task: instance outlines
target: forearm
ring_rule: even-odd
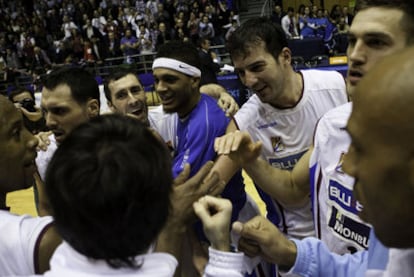
[[[156,252],[163,252],[168,253],[172,255],[180,262],[181,249],[182,245],[182,241],[186,233],[187,229],[185,225],[173,222],[172,220],[168,220],[158,237],[155,249]]]
[[[294,265],[289,272],[303,276],[336,276],[340,277],[353,276],[364,276],[364,272],[366,268],[368,259],[368,251],[362,251],[352,254],[347,254],[341,255],[331,252],[323,242],[315,238],[307,238],[301,241],[295,240],[294,241],[297,247],[297,257]]]
[[[243,168],[252,179],[256,185],[273,198],[277,200],[286,207],[301,207],[307,202],[310,189],[304,190],[300,187],[309,186],[308,182],[304,184],[300,185],[296,182],[292,171],[284,170],[273,167],[260,157],[254,161],[243,166]]]

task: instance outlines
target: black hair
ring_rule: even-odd
[[[194,44],[189,42],[185,42],[174,40],[166,43],[160,46],[157,53],[157,58],[162,57],[168,58],[175,59],[193,66],[199,69],[201,68],[201,63],[199,59],[198,51]]]
[[[109,88],[109,83],[115,81],[116,81],[126,76],[131,74],[135,76],[141,84],[141,82],[139,78],[134,70],[130,68],[129,68],[120,67],[115,69],[105,78],[104,87],[104,91],[107,101],[112,102],[111,93],[110,89]]]
[[[100,104],[100,96],[98,84],[95,79],[93,75],[88,71],[82,68],[78,67],[64,67],[55,70],[48,74],[43,81],[43,86],[51,91],[60,85],[67,85],[71,91],[71,95],[75,101],[79,104],[85,104],[88,100],[92,99],[96,99]]]
[[[241,26],[234,31],[227,42],[226,46],[232,57],[238,56],[245,57],[251,52],[253,46],[255,46],[264,41],[266,51],[267,50],[277,61],[277,59],[283,48],[288,46],[286,36],[283,30],[279,24],[273,22],[269,19],[264,17],[259,17],[255,18],[252,18],[243,23]]]
[[[171,158],[165,144],[154,135],[152,131],[135,119],[115,114],[111,114],[94,118],[74,129],[58,148],[50,162],[46,173],[45,190],[50,202],[57,230],[64,240],[80,253],[91,258],[104,260],[113,268],[127,267],[138,268],[145,260],[136,260],[135,256],[145,253],[157,237],[168,217],[170,204],[169,197],[173,180],[171,169]]]
[[[357,0],[355,8],[355,12],[366,9],[375,7],[379,7],[399,9],[403,11],[404,13],[403,17],[401,21],[402,27],[406,34],[407,44],[414,44],[414,1],[400,0]]]

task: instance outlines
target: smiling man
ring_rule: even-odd
[[[331,109],[347,102],[347,98],[344,78],[336,71],[306,70],[295,72],[291,64],[291,51],[287,46],[287,40],[281,27],[265,18],[254,18],[247,21],[232,34],[227,45],[234,64],[235,69],[244,85],[254,92],[253,96],[242,106],[228,126],[227,134],[237,130],[248,132],[254,141],[261,141],[263,145],[260,155],[266,161],[262,166],[270,165],[277,168],[291,170],[311,145],[313,132],[318,119],[326,112]],[[313,235],[314,231],[309,198],[292,208],[284,206],[263,187],[260,178],[264,176],[250,174],[257,187],[259,193],[266,205],[268,218],[284,232],[289,235],[297,238],[301,238]],[[219,154],[229,154],[228,148],[230,141],[222,140],[223,144],[218,143],[217,148]],[[231,162],[226,155],[221,155],[216,167],[224,165],[229,168]]]
[[[161,100],[163,110],[166,114],[157,123],[155,128],[173,150],[173,175],[176,176],[183,170],[186,163],[191,165],[191,176],[195,174],[206,161],[216,159],[216,154],[213,147],[215,138],[224,134],[227,125],[230,120],[218,105],[217,100],[200,92],[200,79],[201,75],[199,58],[197,49],[192,44],[175,41],[161,46],[153,63],[154,87]],[[228,183],[221,196],[231,200],[234,207],[232,219],[236,219],[239,212],[246,203],[246,196],[240,170]],[[201,238],[201,228],[197,228],[199,234]]]
[[[314,137],[314,145],[299,161],[291,172],[284,171],[266,166],[265,161],[252,158],[250,151],[245,151],[250,147],[247,142],[251,141],[247,134],[236,133],[226,139],[233,141],[244,141],[239,146],[233,145],[233,150],[238,149],[239,159],[244,160],[243,166],[250,175],[275,198],[289,206],[298,205],[312,196],[316,235],[326,244],[331,251],[339,254],[352,253],[358,250],[367,249],[370,235],[370,225],[364,222],[358,215],[362,205],[352,196],[354,179],[342,170],[343,155],[349,150],[350,138],[344,129],[352,109],[352,103],[347,103],[328,112],[319,120]],[[371,69],[384,57],[397,52],[414,43],[413,37],[414,31],[413,3],[401,0],[396,1],[376,0],[359,0],[357,4],[357,13],[349,30],[347,90],[351,97],[356,86]]]

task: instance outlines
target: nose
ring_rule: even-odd
[[[138,100],[129,90],[128,95],[128,104],[131,105],[135,105],[138,101]]]
[[[160,80],[160,81],[154,83],[154,89],[155,89],[157,93],[161,93],[166,91],[167,89],[168,88],[164,85],[163,81]]]
[[[50,129],[53,129],[57,124],[57,123],[54,117],[51,113],[47,112],[49,113],[45,113],[44,117],[46,122],[46,126]]]
[[[362,40],[360,39],[358,39],[354,45],[349,45],[347,51],[350,62],[361,64],[361,63],[365,63],[366,59],[366,46]]]
[[[245,74],[244,78],[244,82],[245,86],[250,87],[248,88],[253,88],[257,82],[257,78],[255,74],[249,71],[246,71]]]

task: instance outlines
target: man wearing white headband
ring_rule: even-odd
[[[156,122],[155,128],[174,151],[173,162],[173,176],[177,176],[184,168],[184,164],[190,164],[191,170],[190,176],[194,175],[207,160],[213,160],[217,157],[213,147],[215,138],[224,134],[230,120],[219,107],[216,100],[209,96],[200,93],[199,86],[201,73],[200,68],[200,63],[197,50],[193,44],[174,41],[161,46],[153,63],[154,87],[161,100],[164,112],[168,114],[161,120]],[[235,220],[240,210],[246,204],[246,195],[240,171],[228,184],[223,192],[222,196],[230,199],[233,205],[233,212],[232,219]],[[201,228],[196,228],[198,238],[202,237]],[[190,276],[195,276],[188,272],[184,272]],[[175,116],[167,116],[171,113]]]

